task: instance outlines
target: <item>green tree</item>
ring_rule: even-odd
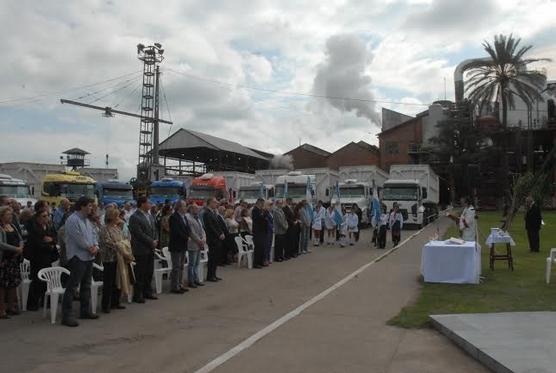
[[[481,109],[486,105],[496,102],[501,105],[502,113],[502,124],[504,131],[508,126],[507,120],[508,108],[515,107],[516,97],[522,100],[529,106],[535,101],[542,101],[541,92],[546,81],[546,75],[539,71],[528,69],[529,65],[536,62],[549,60],[542,58],[527,58],[526,54],[532,49],[532,45],[520,46],[521,40],[510,35],[496,35],[493,43],[484,40],[483,46],[489,57],[469,65],[466,86],[466,92],[469,99]],[[502,175],[502,188],[505,196],[509,196],[509,173],[506,137],[504,136],[501,146],[503,153],[501,161]]]
[[[456,110],[452,110],[452,116],[445,120],[441,121],[437,124],[438,132],[437,136],[430,139],[431,146],[429,150],[434,162],[440,166],[439,174],[443,174],[448,179],[450,188],[450,203],[456,202],[456,197],[471,193],[468,189],[468,185],[461,181],[467,170],[473,165],[478,165],[486,158],[485,147],[487,138],[477,126],[473,123],[468,106],[469,102],[465,102],[457,106]]]

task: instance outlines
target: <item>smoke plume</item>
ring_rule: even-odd
[[[326,59],[318,66],[318,70],[313,83],[313,93],[331,97],[326,99],[329,105],[343,112],[353,112],[359,117],[365,117],[379,126],[380,119],[375,107],[375,103],[367,100],[373,100],[374,96],[371,92],[371,77],[366,74],[366,68],[372,61],[373,55],[362,40],[354,35],[335,35],[328,39],[326,45]],[[353,98],[359,100],[350,100],[334,99],[334,97]]]
[[[293,170],[294,168],[293,163],[293,159],[291,155],[281,155],[277,154],[279,155],[274,155],[270,163],[270,168],[273,169],[284,169]]]

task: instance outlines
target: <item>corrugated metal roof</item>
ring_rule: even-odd
[[[182,128],[176,132],[160,144],[159,150],[173,150],[202,147],[217,150],[230,152],[263,160],[268,160],[268,159],[238,143],[195,131],[187,130]]]

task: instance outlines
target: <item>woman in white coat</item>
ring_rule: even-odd
[[[312,223],[313,234],[313,238],[314,246],[319,246],[320,239],[326,215],[326,209],[322,206],[322,202],[318,201],[316,208],[315,206],[313,225]]]
[[[349,236],[349,245],[352,246],[354,245],[354,241],[356,237],[356,235],[359,231],[358,227],[359,223],[358,215],[356,213],[353,208],[347,213],[346,218],[347,231]]]
[[[325,227],[327,232],[326,243],[327,245],[331,244],[335,244],[334,243],[336,239],[336,224],[334,218],[335,220],[335,209],[333,205],[332,205],[327,209],[325,219]]]

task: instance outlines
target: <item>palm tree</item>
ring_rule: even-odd
[[[478,60],[468,66],[469,73],[467,77],[466,90],[469,99],[481,109],[485,105],[495,102],[501,103],[502,113],[502,122],[503,130],[507,129],[507,120],[508,108],[515,108],[515,98],[521,99],[529,108],[534,101],[543,101],[541,93],[546,81],[546,77],[544,73],[534,70],[528,70],[528,65],[541,61],[549,61],[549,59],[539,58],[528,58],[524,55],[532,49],[532,45],[520,46],[521,39],[510,36],[502,35],[495,36],[493,45],[487,41],[483,41],[483,45],[490,58]],[[502,169],[503,183],[502,187],[505,196],[509,194],[508,176],[509,172],[506,139],[502,143]]]

